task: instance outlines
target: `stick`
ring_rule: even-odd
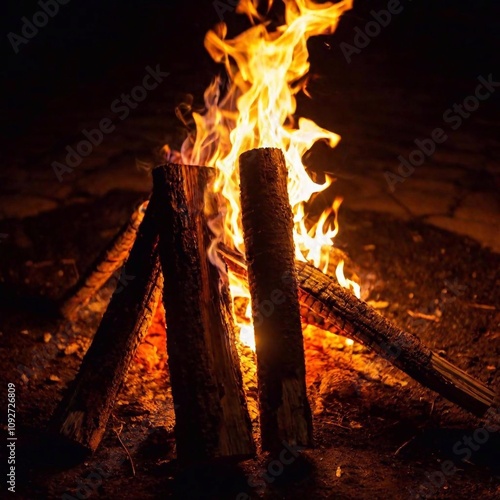
[[[255,334],[262,448],[267,451],[276,452],[283,448],[283,442],[295,446],[310,446],[312,442],[312,419],[306,391],[304,350],[297,289],[293,235],[293,218],[287,191],[287,171],[283,154],[278,148],[250,150],[240,156],[240,183],[243,231],[248,264],[248,279],[252,302],[252,311]]]
[[[83,453],[93,452],[99,444],[104,434],[108,420],[120,388],[138,346],[148,331],[157,304],[160,297],[163,280],[158,257],[158,238],[153,214],[157,200],[152,199],[148,206],[144,219],[139,228],[137,237],[125,266],[124,275],[129,279],[115,290],[90,347],[85,356],[77,376],[71,384],[56,411],[50,426],[65,442]]]
[[[135,240],[138,228],[143,219],[147,203],[146,201],[133,213],[130,219],[119,231],[108,246],[97,258],[87,273],[79,279],[77,283],[67,292],[60,306],[60,312],[62,316],[68,319],[73,319],[80,309],[84,307],[94,295],[106,282],[123,264],[127,258],[131,248]]]
[[[301,314],[305,322],[334,333],[348,337],[373,350],[420,383],[465,409],[478,416],[484,416],[490,408],[498,407],[498,396],[484,384],[432,351],[417,337],[396,327],[369,306],[344,289],[333,279],[309,264],[296,261],[301,309]],[[241,276],[246,276],[246,264],[243,257],[236,252],[220,246],[219,251],[231,269]]]
[[[247,410],[235,340],[235,329],[227,284],[222,282],[217,269],[208,260],[207,251],[213,236],[206,224],[204,213],[204,196],[208,196],[206,188],[214,173],[207,168],[168,164],[153,171],[154,195],[164,200],[157,214],[158,229],[160,237],[160,257],[165,277],[164,302],[166,313],[168,362],[176,417],[175,432],[178,458],[185,463],[225,457],[240,459],[252,457],[255,453],[250,417]]]

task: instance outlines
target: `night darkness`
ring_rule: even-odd
[[[98,450],[84,459],[52,441],[50,420],[68,385],[75,376],[116,287],[125,288],[137,278],[116,271],[71,321],[61,316],[58,306],[151,192],[153,167],[166,162],[165,144],[178,151],[194,122],[179,120],[180,110],[204,110],[203,92],[217,74],[227,86],[224,67],[213,62],[203,45],[206,32],[224,20],[230,38],[250,27],[247,17],[235,13],[234,0],[106,0],[48,0],[45,15],[40,1],[20,0],[3,6],[3,31],[0,196],[0,375],[3,409],[10,401],[9,384],[14,384],[16,411],[15,494],[9,492],[6,480],[0,486],[0,498],[45,499],[66,498],[146,499],[163,498],[251,499],[500,498],[498,407],[496,424],[468,412],[425,387],[370,350],[309,325],[304,330],[307,393],[313,417],[315,447],[300,453],[288,448],[289,462],[259,451],[255,458],[236,464],[222,461],[182,464],[176,456],[174,405],[165,345],[165,317],[162,307],[134,357]],[[305,93],[297,93],[297,116],[306,117],[343,138],[335,149],[317,143],[303,159],[313,180],[324,181],[325,173],[337,179],[310,204],[312,220],[338,196],[343,198],[335,249],[346,261],[347,274],[361,284],[361,298],[400,329],[415,334],[432,350],[500,394],[500,3],[486,0],[356,0],[333,34],[308,40],[310,67]],[[254,353],[247,348],[239,352],[253,430],[258,442],[258,411]],[[283,4],[275,0],[269,26],[283,25]],[[87,138],[93,144],[87,155],[75,153]],[[1,426],[8,438],[8,416],[2,408]],[[136,86],[145,88],[144,98],[133,100]],[[281,470],[273,474],[273,458]]]

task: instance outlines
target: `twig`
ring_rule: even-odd
[[[133,460],[131,455],[129,451],[123,442],[120,436],[120,434],[123,428],[123,423],[120,427],[119,432],[114,428],[113,429],[116,435],[128,458],[129,462],[130,463],[133,476],[134,476],[135,478],[136,472]]]
[[[326,420],[325,422],[336,427],[338,427],[349,431],[353,430],[349,427],[345,427],[347,426],[342,425],[330,420]]]
[[[429,417],[431,416],[435,407],[436,398],[434,398],[432,402],[431,408],[430,410]]]
[[[26,266],[36,268],[34,269],[42,268],[50,266],[54,264],[54,261],[52,260],[47,260],[43,261],[35,262],[30,261],[26,262]]]
[[[491,305],[474,303],[467,303],[466,305],[473,308],[487,310],[496,310],[496,307]]]
[[[438,322],[439,322],[439,318],[435,315],[430,315],[418,312],[410,311],[412,310],[407,310],[407,313],[413,318],[419,318],[431,321]]]
[[[405,442],[395,451],[394,456],[397,456],[400,452],[403,449],[415,439],[416,435],[415,435],[410,438],[410,439]]]

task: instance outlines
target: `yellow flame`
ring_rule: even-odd
[[[360,298],[361,294],[360,285],[354,281],[345,278],[344,271],[344,262],[342,259],[338,265],[336,269],[336,276],[338,281],[341,286],[348,289],[352,291],[352,292],[356,297]]]
[[[240,217],[238,158],[244,151],[261,147],[278,147],[284,152],[289,174],[288,189],[295,222],[294,235],[298,259],[309,261],[324,271],[328,268],[329,252],[338,229],[337,213],[342,200],[336,199],[314,224],[307,220],[307,203],[313,195],[326,189],[334,180],[327,177],[324,183],[318,184],[311,179],[302,162],[303,155],[319,140],[326,141],[333,149],[341,137],[305,118],[295,119],[296,103],[295,95],[302,90],[309,67],[307,41],[311,36],[334,33],[342,13],[352,8],[353,0],[317,4],[309,0],[285,0],[285,24],[273,28],[257,10],[258,0],[240,0],[236,11],[248,16],[254,25],[233,39],[226,39],[227,28],[222,22],[206,34],[205,47],[214,60],[224,64],[229,81],[226,86],[220,77],[216,77],[204,93],[205,109],[203,113],[191,113],[196,129],[185,141],[176,157],[184,163],[216,167],[218,174],[214,187],[224,198],[223,217],[210,223],[217,241],[244,253],[242,228]],[[246,282],[230,274],[229,279],[232,296],[246,299],[249,304],[250,296]],[[241,331],[241,341],[253,346],[253,331],[249,306],[246,318],[237,318]],[[344,277],[342,265],[337,271],[337,277],[342,285],[359,292],[359,286]],[[220,264],[213,245],[210,257],[214,264]],[[333,215],[333,226],[328,222]],[[273,2],[268,2],[269,11]]]

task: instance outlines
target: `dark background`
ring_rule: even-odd
[[[2,117],[5,121],[4,139],[22,134],[35,116],[42,115],[48,102],[63,95],[74,94],[77,100],[88,86],[117,76],[120,69],[140,68],[152,61],[159,61],[171,71],[190,68],[212,72],[216,71],[204,51],[202,42],[205,32],[219,20],[212,1],[193,0],[182,2],[145,0],[141,1],[123,0],[73,0],[61,6],[59,13],[15,54],[6,36],[10,32],[21,34],[22,16],[30,18],[39,8],[34,0],[7,3],[2,14],[5,52],[2,67],[2,77],[4,84]],[[363,27],[369,17],[370,9],[384,8],[388,3],[383,1],[356,1],[354,10],[346,15],[335,35],[328,38],[330,49],[316,39],[311,42],[318,47],[312,55],[313,62],[324,60],[321,72],[335,71],[339,78],[348,82],[360,74],[366,78],[366,92],[389,74],[394,83],[404,88],[421,87],[433,92],[435,74],[457,82],[476,78],[478,74],[487,74],[498,68],[499,33],[498,24],[500,9],[498,2],[491,1],[423,0],[416,1],[402,0],[405,10],[359,55],[353,56],[353,63],[347,66],[338,45],[342,40],[352,44],[353,26]],[[240,16],[226,11],[225,20],[233,31],[244,24]],[[458,89],[451,86],[444,91],[452,101]],[[373,59],[379,60],[380,53],[387,62],[373,67]],[[368,74],[362,70],[367,66],[373,69]]]
[[[334,34],[309,39],[311,68],[308,89],[312,99],[301,93],[297,95],[297,116],[305,116],[343,138],[333,151],[320,144],[304,160],[311,171],[332,173],[337,180],[318,200],[329,205],[333,196],[344,196],[344,208],[377,210],[401,217],[422,219],[439,227],[473,237],[484,245],[500,251],[498,191],[500,187],[500,92],[494,92],[455,132],[444,122],[443,113],[475,92],[479,74],[500,82],[500,36],[498,28],[500,5],[495,1],[402,0],[403,11],[393,16],[389,25],[348,63],[341,49],[342,43],[353,44],[357,28],[363,31],[372,17],[371,12],[387,8],[387,0],[355,1],[353,10],[346,12]],[[214,0],[181,2],[72,0],[15,54],[6,35],[10,32],[21,33],[23,15],[31,19],[39,7],[35,1],[10,2],[2,19],[6,54],[2,68],[2,131],[0,145],[4,167],[0,172],[0,218],[22,218],[56,206],[67,206],[83,198],[95,201],[110,190],[150,191],[150,180],[141,166],[149,168],[165,159],[160,150],[165,143],[178,150],[188,131],[175,114],[175,107],[191,98],[197,111],[203,108],[203,92],[216,74],[224,74],[224,69],[212,61],[202,45],[206,32],[220,21]],[[53,161],[65,162],[66,148],[83,140],[82,130],[95,128],[104,117],[117,118],[110,110],[110,104],[142,81],[147,65],[171,74],[105,138],[76,170],[59,182],[53,172]],[[394,193],[386,180],[387,172],[397,173],[400,155],[406,158],[416,148],[414,140],[428,138],[436,127],[444,128],[449,138]],[[249,21],[229,8],[222,12],[231,38],[249,26]],[[270,16],[273,23],[282,23],[282,3],[277,1]]]
[[[167,142],[177,148],[187,132],[175,115],[175,106],[191,93],[198,108],[203,105],[203,91],[221,68],[211,61],[202,44],[205,34],[219,19],[212,0],[164,1],[72,0],[15,55],[6,35],[11,31],[20,34],[23,16],[32,17],[39,8],[36,1],[12,1],[3,7],[2,114],[0,185],[0,336],[1,378],[18,383],[18,363],[29,365],[44,348],[43,333],[52,332],[53,355],[19,391],[19,443],[29,448],[46,425],[64,388],[74,375],[110,296],[103,292],[71,327],[71,343],[79,342],[78,356],[67,355],[57,346],[63,323],[33,313],[24,297],[60,298],[89,266],[150,190],[149,170],[137,168],[137,160],[160,161],[159,150]],[[499,2],[475,1],[402,0],[405,9],[348,64],[339,48],[342,42],[353,43],[354,30],[371,20],[370,10],[386,8],[387,1],[356,1],[333,35],[310,39],[311,79],[308,87],[313,99],[298,95],[298,113],[343,136],[339,146],[332,151],[319,145],[307,162],[317,170],[332,171],[337,180],[323,197],[329,203],[336,194],[346,198],[340,212],[340,233],[334,244],[347,252],[360,277],[364,298],[389,304],[381,313],[401,327],[418,335],[426,344],[498,391],[499,383],[499,256],[483,246],[500,251],[499,228],[500,152],[499,89],[411,176],[391,194],[383,173],[397,170],[398,155],[409,155],[416,138],[428,137],[434,128],[443,126],[443,112],[474,92],[479,74],[500,81]],[[311,455],[318,470],[311,481],[286,486],[265,498],[404,498],[447,458],[456,440],[475,431],[480,422],[383,364],[374,364],[371,371],[403,382],[383,384],[366,375],[367,352],[351,353],[329,349],[318,377],[338,383],[325,390],[326,411],[315,419],[319,446]],[[18,483],[28,498],[60,498],[65,490],[75,495],[76,486],[102,459],[115,472],[104,486],[103,498],[155,498],[173,490],[173,437],[165,432],[163,418],[174,418],[170,398],[151,411],[158,433],[158,455],[143,456],[145,420],[138,426],[126,412],[128,404],[116,409],[140,473],[133,479],[123,461],[123,450],[111,430],[92,462],[70,470],[47,471],[44,464],[20,465]],[[142,81],[146,66],[157,66],[171,75],[139,106],[61,183],[50,167],[54,160],[64,161],[65,148],[81,141],[83,128],[94,128],[110,111],[110,103]],[[467,464],[457,461],[460,471],[440,493],[441,498],[498,498],[498,442],[493,440]],[[123,397],[134,405],[145,391],[144,375],[135,364],[137,385],[125,386]],[[244,17],[226,11],[230,37],[249,25]],[[183,489],[199,485],[203,498],[209,497],[203,480],[180,476],[181,498],[188,498]],[[412,318],[407,311],[434,314],[436,308],[444,311],[440,323]],[[46,455],[21,448],[19,453],[27,462]],[[364,391],[359,399],[348,392],[357,383]],[[158,370],[163,384],[155,389],[164,396],[168,382]],[[242,485],[255,470],[248,463]],[[55,373],[61,378],[57,384],[47,380]],[[334,473],[342,465],[341,481]]]

